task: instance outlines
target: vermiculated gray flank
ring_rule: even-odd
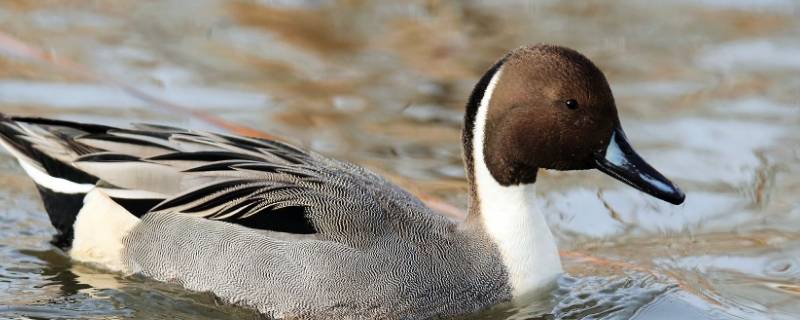
[[[469,313],[510,298],[509,288],[503,283],[503,269],[499,259],[485,254],[492,251],[478,239],[469,239],[456,235],[439,235],[442,245],[431,245],[415,240],[405,242],[388,235],[370,247],[354,248],[328,241],[310,239],[291,242],[281,241],[262,232],[227,223],[163,213],[146,216],[126,239],[131,244],[126,251],[126,261],[132,269],[158,280],[176,282],[192,290],[212,292],[231,302],[253,307],[270,316],[324,319],[361,318],[387,318],[422,319],[438,315]],[[476,245],[471,248],[452,249],[452,242]]]
[[[501,259],[491,240],[475,230],[469,230],[434,213],[409,194],[364,169],[332,161],[322,160],[314,166],[318,171],[316,175],[302,179],[318,179],[320,183],[308,183],[296,178],[292,186],[303,185],[297,190],[286,189],[293,206],[301,203],[308,209],[310,219],[318,233],[311,235],[294,235],[252,229],[229,223],[164,212],[148,213],[125,239],[125,263],[135,272],[163,281],[175,281],[192,290],[213,292],[230,302],[250,306],[270,316],[325,319],[362,318],[383,318],[422,319],[438,315],[469,313],[511,298]],[[265,185],[291,177],[264,179]],[[269,197],[281,198],[276,192]]]

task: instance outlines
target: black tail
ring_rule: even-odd
[[[73,227],[78,213],[83,205],[83,199],[87,193],[81,193],[69,194],[56,192],[37,184],[38,189],[46,211],[50,219],[51,224],[56,228],[57,232],[51,241],[52,244],[62,249],[66,249],[70,247],[74,238]]]

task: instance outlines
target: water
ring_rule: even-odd
[[[371,167],[416,192],[438,197],[463,209],[466,189],[458,144],[462,107],[476,78],[507,50],[526,43],[549,42],[575,47],[603,68],[611,83],[627,134],[644,157],[687,191],[687,202],[677,208],[647,197],[597,172],[543,172],[538,189],[547,217],[562,250],[567,273],[550,296],[501,305],[467,319],[633,318],[638,319],[794,319],[800,317],[800,142],[800,4],[792,1],[674,1],[667,3],[629,0],[614,6],[596,2],[469,2],[417,1],[404,4],[364,1],[117,1],[113,2],[8,0],[0,3],[0,30],[42,50],[56,65],[28,60],[32,55],[0,36],[0,111],[7,113],[45,116],[121,125],[138,120],[203,129],[224,130],[201,119],[132,94],[142,93],[269,133],[323,153]],[[0,165],[0,318],[42,319],[49,318],[116,318],[252,319],[258,316],[249,310],[223,305],[210,295],[185,291],[177,286],[113,274],[74,263],[48,244],[52,232],[32,184],[9,155],[2,153]]]

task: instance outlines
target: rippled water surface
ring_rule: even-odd
[[[319,152],[365,165],[415,191],[464,208],[466,186],[460,158],[459,132],[463,106],[476,78],[507,50],[527,43],[550,42],[574,47],[594,60],[609,77],[628,136],[647,160],[688,191],[686,204],[675,207],[650,198],[597,172],[544,172],[538,189],[549,223],[558,239],[567,273],[550,296],[496,307],[468,319],[636,318],[642,319],[800,319],[800,4],[794,1],[623,1],[614,6],[599,2],[480,2],[412,1],[402,4],[386,1],[214,1],[79,1],[3,0],[0,4],[0,112],[117,124],[143,121],[222,131],[219,119],[267,132]],[[53,232],[31,183],[8,154],[0,152],[0,319],[93,318],[189,319],[256,318],[252,311],[220,304],[213,296],[134,277],[123,277],[71,262],[48,242]],[[174,110],[175,105],[218,117],[216,123],[203,120],[203,115]]]

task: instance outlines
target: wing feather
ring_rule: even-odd
[[[412,221],[416,217],[433,215],[416,198],[370,171],[354,165],[329,159],[284,143],[256,138],[201,132],[159,125],[135,124],[133,130],[45,119],[15,118],[6,125],[29,144],[14,148],[29,147],[24,153],[39,152],[42,159],[50,159],[85,176],[85,180],[95,184],[126,209],[140,216],[152,212],[169,212],[231,222],[258,229],[302,234],[317,233],[329,239],[352,243],[376,238],[400,220]],[[50,171],[46,162],[38,162],[53,177],[65,177]]]

